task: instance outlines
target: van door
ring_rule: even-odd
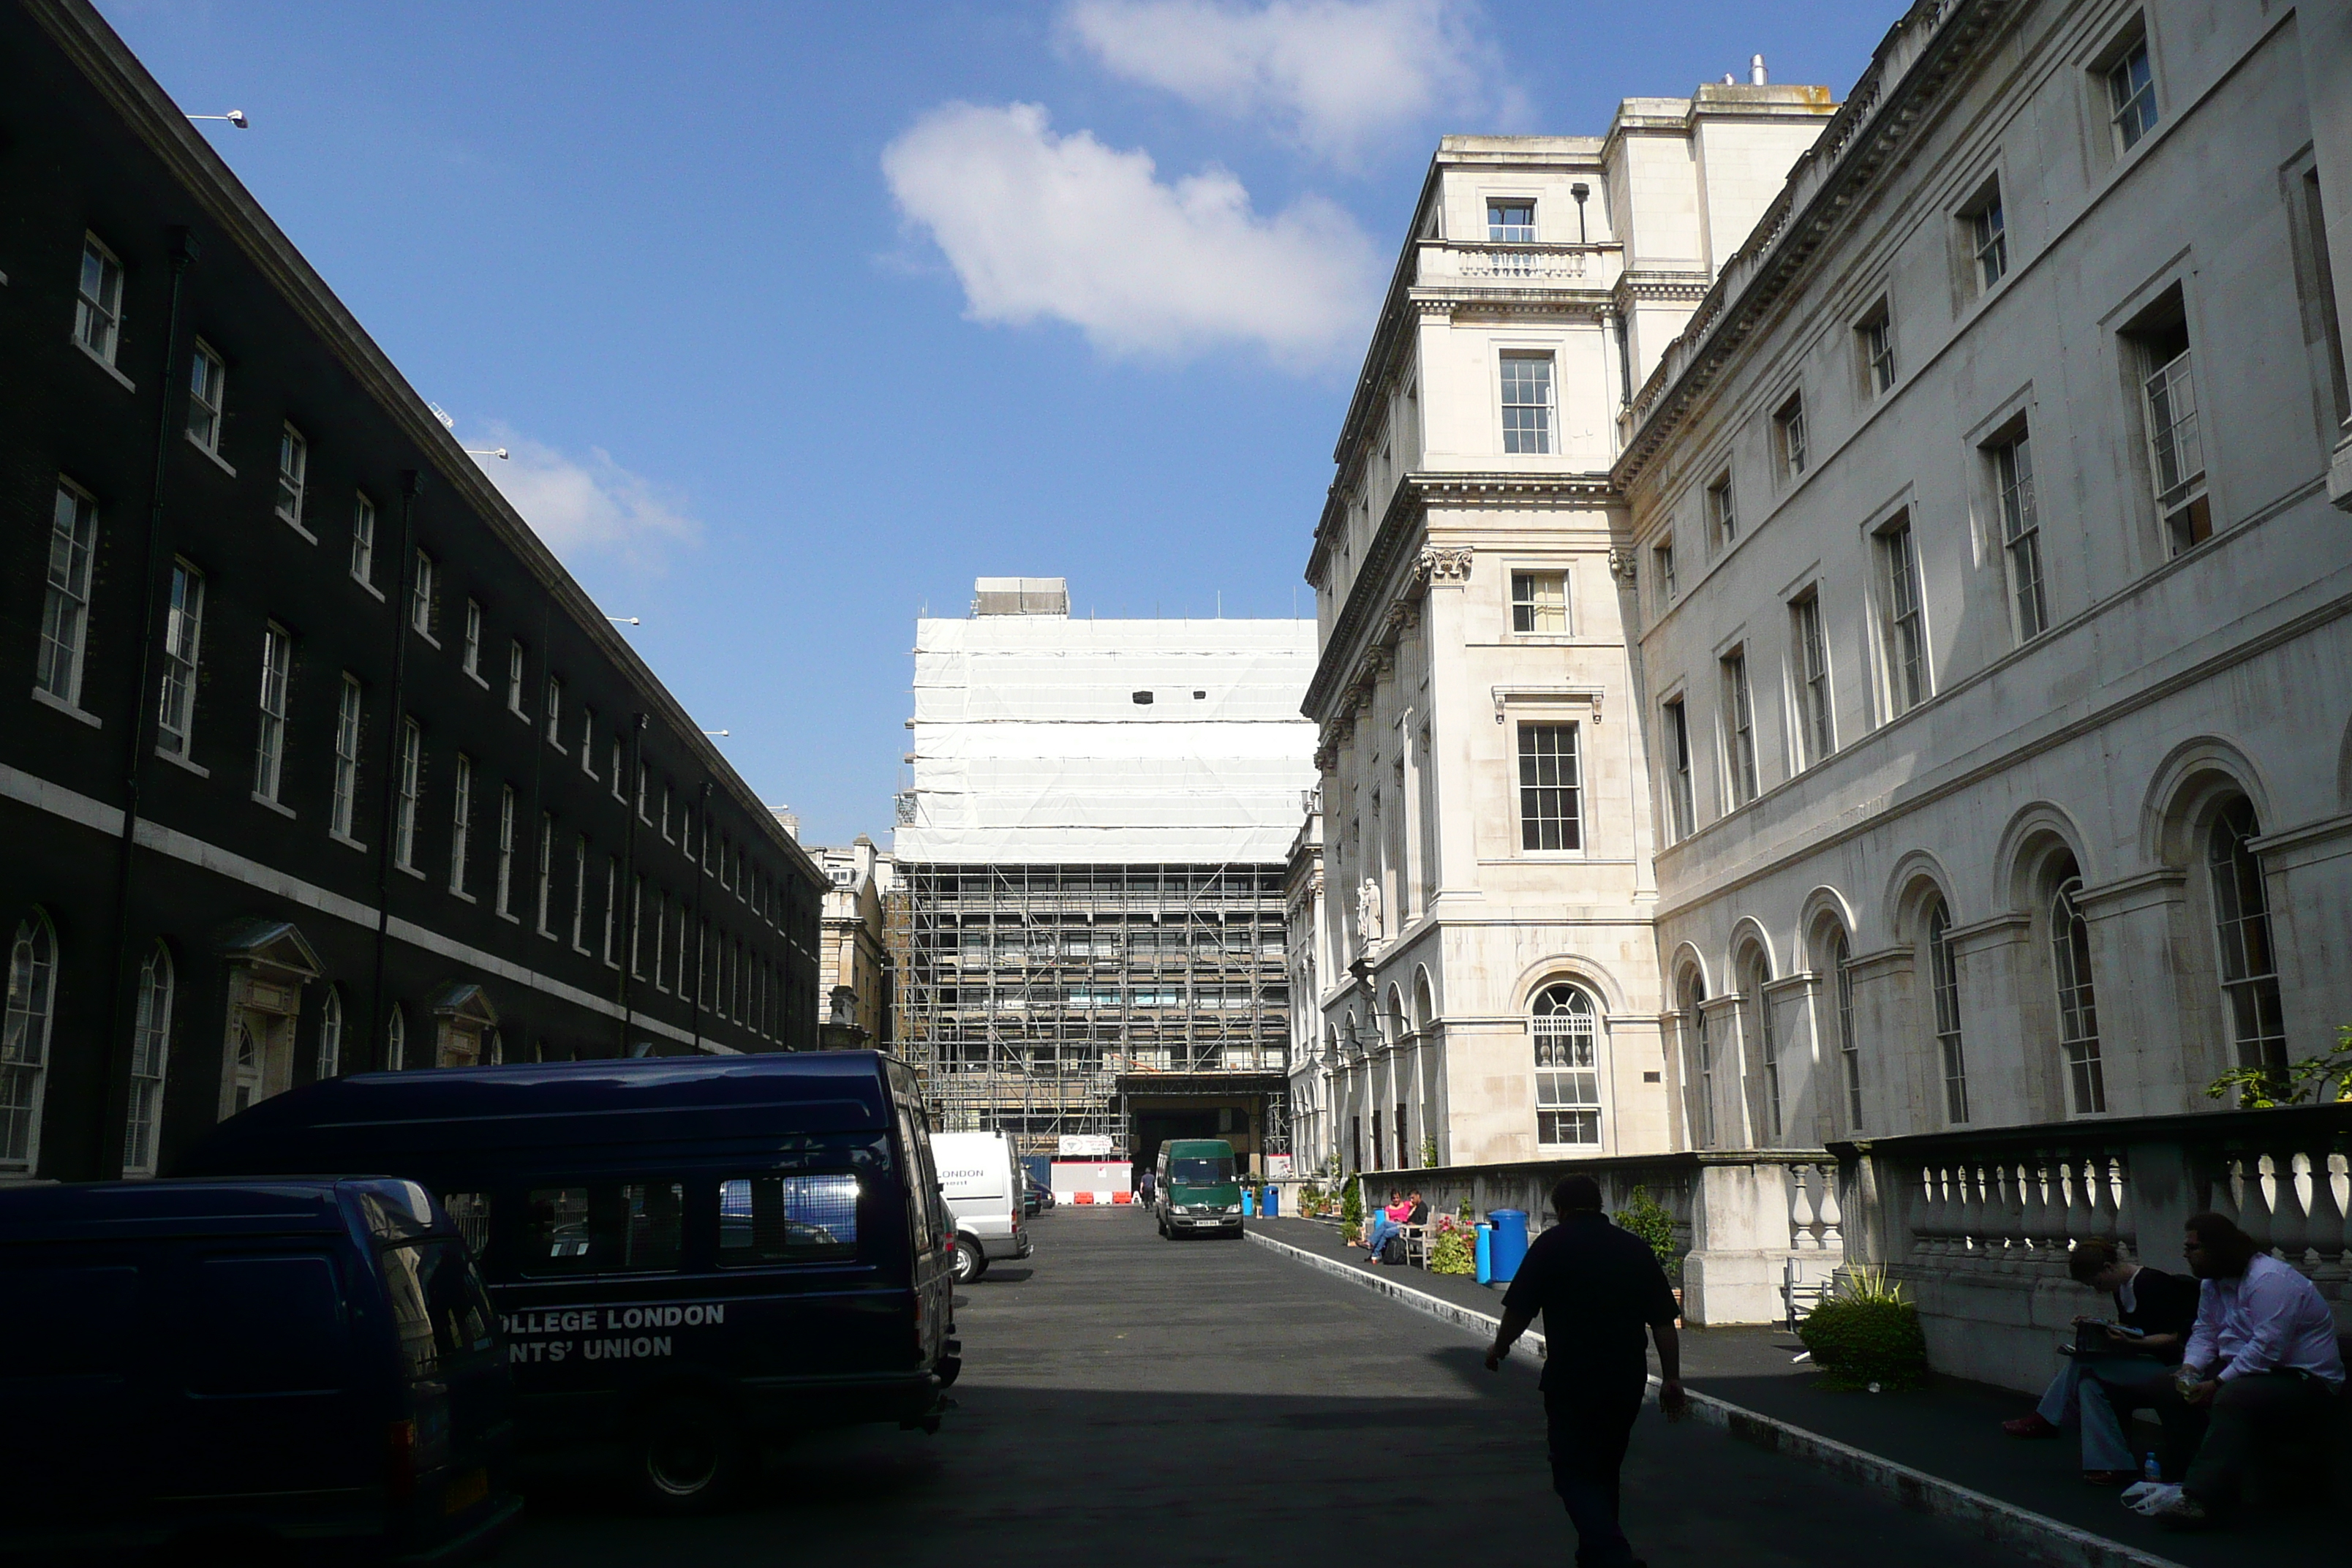
[[[186,1496],[326,1491],[372,1486],[380,1473],[382,1430],[367,1407],[383,1399],[369,1400],[362,1358],[356,1355],[345,1260],[321,1247],[262,1250],[242,1246],[233,1250],[197,1247],[185,1253],[168,1322],[175,1328],[171,1409],[161,1448],[169,1458],[158,1489]]]
[[[0,1362],[0,1516],[18,1531],[45,1521],[78,1525],[129,1514],[150,1491],[149,1444],[152,1436],[150,1340],[138,1320],[142,1266],[138,1251],[78,1247],[0,1249],[0,1342],[11,1350]]]

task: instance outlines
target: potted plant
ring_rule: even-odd
[[[1346,1181],[1342,1190],[1340,1207],[1342,1241],[1350,1246],[1360,1245],[1363,1232],[1364,1215],[1362,1196],[1360,1182],[1351,1175]]]
[[[1798,1336],[1823,1373],[1822,1387],[1878,1392],[1916,1388],[1924,1383],[1927,1370],[1926,1348],[1916,1306],[1906,1299],[1901,1285],[1888,1280],[1884,1268],[1856,1267],[1841,1272],[1833,1293],[1814,1307],[1798,1329]]]

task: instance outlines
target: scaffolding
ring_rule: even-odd
[[[954,1130],[993,1128],[1013,1134],[1023,1153],[1054,1153],[1062,1134],[1102,1134],[1122,1142],[1122,1100],[1157,1093],[1265,1097],[1264,1149],[1287,1152],[1287,1107],[1282,1102],[1288,1019],[1281,867],[1277,865],[917,865],[902,866],[889,910],[888,936],[898,976],[898,1047],[921,1070],[938,1126]]]

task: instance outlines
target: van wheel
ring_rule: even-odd
[[[656,1513],[681,1515],[709,1511],[721,1505],[741,1481],[745,1465],[745,1448],[731,1413],[710,1399],[689,1396],[669,1399],[652,1407],[639,1422],[632,1456],[634,1486],[643,1502]]]
[[[978,1243],[968,1237],[959,1236],[954,1244],[954,1279],[958,1284],[968,1284],[984,1276],[989,1261]]]

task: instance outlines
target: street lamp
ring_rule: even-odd
[[[642,624],[638,617],[623,617],[607,616],[607,619],[614,624],[636,626]]]
[[[509,458],[509,449],[502,447],[489,449],[463,449],[467,455],[493,458],[501,460]]]
[[[707,736],[723,738],[730,736],[731,731],[725,729],[711,731],[708,730],[701,731]]]
[[[240,130],[249,129],[249,120],[242,110],[232,109],[223,115],[207,115],[191,114],[185,117],[192,121],[223,121]]]

